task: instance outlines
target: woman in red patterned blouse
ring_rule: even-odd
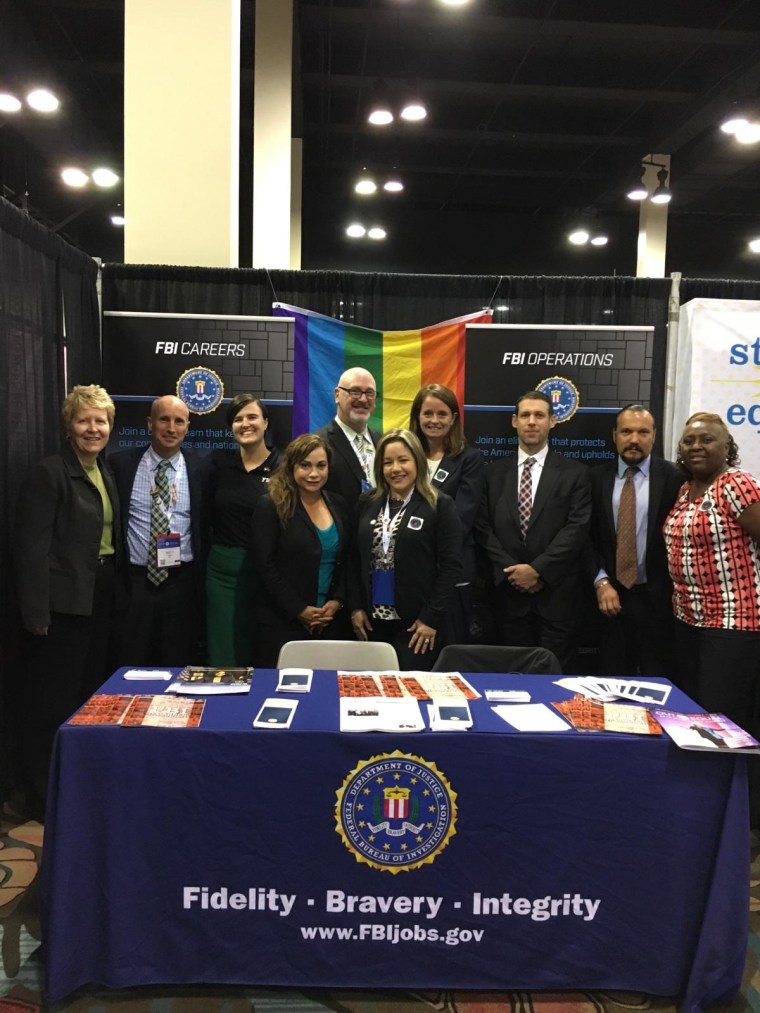
[[[687,420],[680,442],[678,462],[689,476],[663,526],[670,571],[674,586],[674,610],[676,618],[676,642],[684,690],[708,711],[720,711],[757,736],[760,720],[760,484],[751,474],[738,468],[738,447],[718,414],[697,412]]]

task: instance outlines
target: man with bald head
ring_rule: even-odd
[[[317,431],[330,445],[333,451],[326,488],[341,495],[350,509],[354,507],[362,491],[373,486],[374,449],[381,435],[378,431],[369,428],[368,423],[376,404],[377,388],[372,374],[360,367],[352,367],[342,374],[334,391],[336,415],[332,422]]]
[[[189,410],[180,398],[167,394],[153,401],[147,423],[151,444],[118,453],[109,458],[118,488],[128,554],[130,579],[130,603],[125,617],[121,662],[126,665],[159,666],[182,666],[204,660],[198,652],[202,627],[207,495],[207,470],[202,458],[181,449],[189,427]]]

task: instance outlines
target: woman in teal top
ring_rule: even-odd
[[[345,597],[344,572],[347,544],[348,521],[345,503],[339,495],[325,492],[331,451],[325,440],[315,434],[304,434],[286,448],[280,465],[270,481],[267,496],[262,497],[256,507],[253,523],[253,548],[259,592],[257,601],[258,641],[256,664],[274,668],[281,645],[288,641],[324,635],[332,639],[345,639],[349,633],[343,605]]]

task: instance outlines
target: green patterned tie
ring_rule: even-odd
[[[170,463],[164,459],[159,465],[155,475],[155,486],[151,492],[150,539],[147,572],[148,579],[156,586],[160,585],[168,576],[168,570],[157,566],[157,536],[169,533],[168,509],[170,501],[170,487],[167,472]]]

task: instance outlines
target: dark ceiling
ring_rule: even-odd
[[[475,273],[635,274],[638,208],[623,195],[642,157],[653,152],[671,155],[673,199],[669,209],[668,270],[719,277],[759,277],[760,259],[746,254],[746,240],[760,234],[760,145],[741,147],[718,128],[730,111],[760,116],[760,9],[756,0],[640,0],[636,4],[581,0],[473,0],[464,8],[448,8],[433,0],[296,0],[296,51],[293,133],[304,137],[303,268]],[[61,163],[76,159],[122,167],[123,0],[0,0],[0,89],[43,80],[62,97],[62,110],[56,119],[25,113],[0,118],[0,173],[4,195],[93,255],[122,260],[122,242],[108,220],[121,194],[67,192],[57,178]],[[385,242],[349,242],[342,232],[357,203],[351,185],[363,166],[379,174],[396,168],[406,184],[403,194],[366,198],[356,214],[388,230]],[[394,100],[413,89],[424,97],[430,113],[424,123],[374,128],[365,123],[367,102],[380,79]],[[250,186],[253,0],[243,0],[241,192]],[[599,249],[568,249],[564,234],[583,220],[610,233],[610,245]],[[241,201],[241,267],[251,262],[248,194]]]

